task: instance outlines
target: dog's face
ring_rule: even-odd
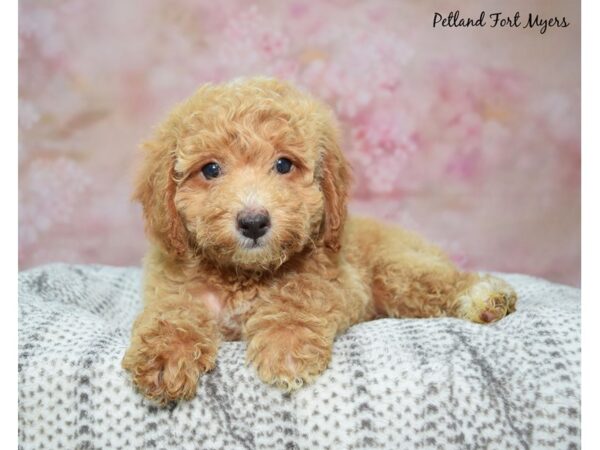
[[[202,88],[188,101],[177,107],[159,130],[155,139],[146,144],[145,162],[138,184],[136,196],[143,203],[148,233],[165,251],[176,256],[199,255],[221,265],[258,270],[275,268],[308,246],[325,246],[334,251],[339,248],[339,237],[345,217],[348,168],[338,146],[335,124],[326,107],[288,85],[272,80],[258,78],[218,86],[208,85]]]

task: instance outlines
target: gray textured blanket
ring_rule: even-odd
[[[336,340],[333,359],[327,372],[313,384],[290,396],[261,383],[244,361],[244,342],[223,343],[215,370],[201,379],[196,399],[160,409],[138,395],[119,363],[128,344],[131,324],[140,308],[140,269],[96,266],[51,265],[19,273],[19,444],[22,449],[160,448],[173,449],[319,449],[422,448],[441,449],[580,448],[580,290],[521,275],[503,275],[519,292],[518,311],[497,324],[483,326],[455,319],[384,319],[357,325]]]

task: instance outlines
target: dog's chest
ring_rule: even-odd
[[[207,309],[212,313],[216,320],[223,338],[228,341],[237,340],[241,339],[242,330],[242,326],[252,312],[252,307],[255,303],[255,299],[257,296],[257,289],[253,288],[249,289],[238,288],[234,290],[206,291],[202,297]]]

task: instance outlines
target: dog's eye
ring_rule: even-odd
[[[208,180],[218,177],[221,173],[221,169],[219,165],[218,164],[214,162],[210,162],[202,167],[201,171],[205,178]]]
[[[287,158],[279,158],[275,163],[275,169],[278,173],[283,174],[289,173],[293,167],[293,163]]]

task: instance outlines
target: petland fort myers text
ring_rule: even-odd
[[[465,17],[461,15],[460,11],[456,10],[444,15],[436,11],[433,16],[433,28],[439,27],[444,28],[462,27],[466,28],[470,27],[509,28],[537,29],[540,34],[545,34],[549,28],[567,28],[570,24],[565,17],[544,17],[538,14],[530,13],[523,15],[518,11],[511,14],[507,14],[500,12],[488,13],[482,10],[479,16],[473,17]]]

